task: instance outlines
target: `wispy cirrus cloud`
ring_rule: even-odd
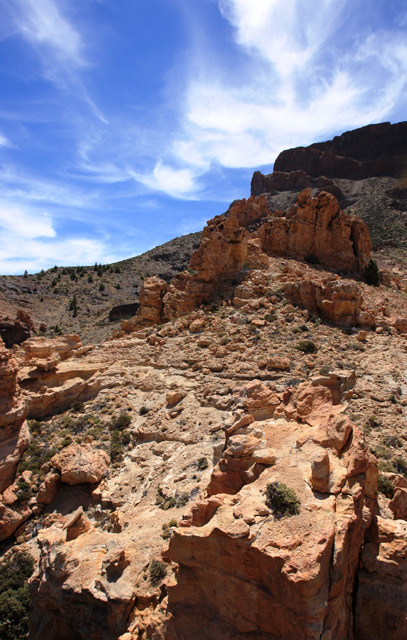
[[[72,24],[64,14],[64,0],[60,0],[57,4],[54,0],[15,0],[8,3],[8,11],[12,16],[15,30],[31,44],[37,46],[43,57],[52,51],[54,63],[78,67],[86,65],[83,40],[79,32]]]
[[[182,132],[173,141],[173,156],[189,165],[208,169],[214,162],[230,168],[251,167],[272,163],[279,152],[285,148],[309,143],[338,132],[384,119],[402,98],[407,88],[407,32],[402,26],[395,30],[377,29],[363,12],[363,3],[349,0],[311,0],[305,4],[299,0],[218,0],[220,11],[231,26],[235,44],[245,58],[243,69],[236,68],[234,74],[226,74],[221,60],[205,67],[203,51],[197,50],[188,85]]]

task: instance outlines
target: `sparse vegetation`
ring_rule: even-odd
[[[25,552],[15,552],[0,561],[0,637],[4,640],[22,640],[27,638],[28,630],[28,620],[31,604],[27,581],[32,574],[34,567],[34,561],[32,557]]]
[[[314,353],[318,350],[317,349],[315,342],[312,340],[302,340],[297,344],[296,348],[306,354]]]
[[[370,285],[377,286],[380,284],[380,275],[376,261],[371,258],[368,263],[364,270],[364,276],[366,283]]]
[[[150,580],[153,585],[156,585],[160,583],[166,575],[167,569],[165,564],[159,560],[153,559],[150,564],[149,567]]]
[[[201,471],[203,471],[209,467],[208,462],[206,458],[207,457],[200,457],[197,462],[197,468]]]
[[[382,475],[379,475],[378,485],[378,489],[380,493],[384,494],[387,498],[392,498],[394,494],[394,486],[390,479],[386,476]]]
[[[266,505],[273,510],[276,515],[282,516],[291,516],[299,514],[300,510],[300,501],[297,497],[295,491],[284,484],[279,482],[268,483],[266,490]]]

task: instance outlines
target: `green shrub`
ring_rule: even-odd
[[[378,489],[380,493],[384,494],[387,498],[392,498],[394,494],[394,486],[390,479],[386,476],[381,475],[379,476],[378,485]]]
[[[330,371],[330,368],[328,366],[324,366],[320,368],[319,373],[321,375],[325,376],[329,375]]]
[[[292,516],[298,514],[300,510],[300,501],[297,497],[294,490],[279,482],[268,483],[266,490],[266,505],[270,508],[277,514],[283,516]]]
[[[367,284],[375,286],[378,286],[380,282],[380,276],[378,268],[376,261],[371,258],[368,263],[364,270],[364,277]]]
[[[141,416],[146,415],[149,411],[148,407],[142,406],[139,411],[139,415]]]
[[[0,637],[4,640],[22,640],[27,638],[28,630],[28,621],[31,603],[27,581],[33,572],[34,564],[33,558],[28,554],[23,552],[21,553],[16,553],[0,561]]]
[[[131,417],[127,412],[123,412],[118,416],[113,418],[110,424],[110,429],[113,430],[118,429],[116,430],[122,431],[131,424]]]
[[[315,342],[311,340],[301,340],[295,348],[307,354],[316,352],[317,348]]]
[[[149,568],[150,580],[153,585],[158,585],[166,575],[167,570],[166,565],[158,560],[155,559],[150,562]]]
[[[18,467],[18,473],[21,473],[25,470],[29,470],[37,474],[43,464],[51,459],[56,452],[55,448],[40,447],[39,444],[34,441],[29,446],[20,460]]]
[[[30,499],[32,494],[31,489],[31,485],[22,479],[19,479],[16,484],[18,488],[18,492],[17,495],[18,499],[22,502],[26,502]]]
[[[197,462],[197,468],[201,471],[203,471],[208,468],[208,462],[206,458],[204,457],[200,457]]]

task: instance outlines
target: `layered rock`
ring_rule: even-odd
[[[28,408],[17,383],[18,364],[14,356],[4,345],[0,338],[0,492],[4,491],[12,482],[19,459],[29,443],[29,434],[25,420]]]
[[[261,386],[251,392],[242,390],[243,397],[249,397],[248,405],[268,406],[268,418],[254,421],[253,416],[242,417],[227,429],[226,448],[221,460],[215,469],[208,490],[211,497],[194,505],[171,541],[165,557],[178,564],[177,583],[169,588],[168,608],[171,615],[164,637],[169,639],[192,637],[197,640],[206,638],[307,639],[333,638],[340,640],[352,637],[352,594],[358,557],[374,496],[366,493],[369,460],[359,431],[342,413],[344,407],[337,403],[347,388],[347,379],[340,375],[300,386],[297,393],[280,399]],[[298,515],[282,517],[266,501],[267,486],[274,482],[284,483],[295,491],[301,503]]]
[[[345,281],[334,279],[328,279],[324,282],[319,282],[315,280],[305,279],[286,283],[284,287],[284,293],[288,300],[312,313],[316,313],[327,320],[339,325],[350,326],[358,324],[368,324],[368,319],[361,312],[363,298],[359,286],[353,281]]]

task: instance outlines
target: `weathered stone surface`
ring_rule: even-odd
[[[60,471],[61,481],[70,484],[87,483],[94,483],[99,482],[107,471],[110,460],[108,454],[104,451],[100,449],[96,449],[88,444],[79,445],[75,444],[71,444],[54,456],[51,460],[52,465]]]
[[[367,228],[360,218],[349,216],[341,212],[338,202],[334,196],[326,192],[322,192],[316,197],[311,197],[311,189],[306,189],[298,195],[297,204],[280,216],[269,216],[253,235],[260,238],[263,251],[269,255],[287,256],[304,259],[308,256],[316,256],[324,266],[336,270],[342,270],[352,273],[361,271],[366,265],[370,256],[370,236]]]
[[[351,326],[358,323],[361,315],[361,307],[363,299],[359,287],[355,282],[332,279],[325,282],[307,279],[302,279],[295,282],[288,282],[284,287],[284,295],[294,304],[296,304],[306,309],[310,312],[317,313],[326,319],[338,325]]]
[[[73,355],[82,346],[79,336],[75,335],[62,335],[64,336],[56,337],[51,339],[43,337],[30,338],[24,342],[23,347],[28,360],[35,359],[45,360],[46,359],[53,356],[56,352],[63,361]]]
[[[30,622],[30,637],[34,640],[53,639],[70,640],[74,637],[80,640],[99,640],[102,633],[104,640],[116,640],[125,629],[126,621],[135,599],[134,590],[134,578],[131,561],[131,550],[125,548],[118,537],[95,531],[86,526],[82,514],[77,513],[61,525],[56,525],[41,532],[38,538],[42,553],[38,570],[31,580],[30,589],[34,604],[34,608]]]
[[[243,425],[227,438],[225,451],[213,474],[208,490],[211,497],[193,506],[183,525],[171,537],[166,557],[179,565],[176,585],[169,585],[168,610],[171,615],[163,638],[192,637],[197,640],[208,638],[270,638],[291,639],[348,638],[352,619],[351,599],[358,556],[363,540],[364,474],[348,458],[334,438],[322,443],[312,430],[303,436],[303,428],[299,422],[280,419],[269,419]],[[299,516],[280,518],[264,502],[267,483],[281,482],[294,489],[301,502]],[[331,423],[333,432],[341,406],[332,404],[333,394],[329,387],[311,386],[299,390],[292,399],[294,405],[304,402],[304,391],[322,402],[311,402],[308,417],[318,408],[322,422]],[[358,449],[351,455],[364,457],[367,469],[367,452],[358,438],[358,429],[350,425]],[[268,459],[272,466],[256,462],[255,451],[262,452],[272,447],[276,454]],[[349,440],[349,433],[345,429],[341,441]],[[225,492],[235,494],[226,500]],[[216,628],[211,626],[216,619]]]
[[[403,520],[392,521],[379,517],[374,519],[370,528],[367,533],[366,540],[361,560],[361,567],[358,572],[358,587],[356,601],[355,619],[356,623],[355,636],[358,640],[380,640],[384,638],[391,640],[399,640],[407,636],[407,618],[406,595],[407,573],[407,523]]]
[[[4,491],[13,481],[15,470],[21,455],[29,443],[29,434],[25,419],[27,412],[27,405],[17,384],[17,362],[13,354],[5,348],[0,338],[0,492]]]

